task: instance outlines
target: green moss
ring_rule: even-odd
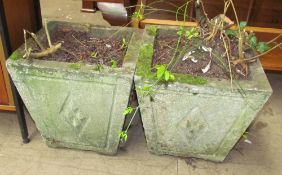
[[[22,55],[19,51],[14,51],[16,52],[13,52],[11,56],[10,55],[9,59],[14,61],[17,60],[18,60],[24,57]]]
[[[151,44],[146,44],[141,47],[138,61],[137,66],[137,75],[142,76],[140,77],[152,78],[154,77],[153,73],[151,71],[151,61],[153,54],[153,45]]]
[[[144,78],[156,80],[156,74],[152,72],[151,63],[151,62],[153,55],[154,47],[153,49],[153,44],[144,44],[141,48],[137,65],[137,69],[136,74]],[[207,80],[201,77],[198,77],[187,74],[178,74],[174,73],[176,82],[184,83],[198,85],[202,85],[207,83]]]
[[[77,63],[72,63],[74,64],[70,64],[69,67],[69,68],[73,69],[78,70],[81,68],[81,65]]]
[[[155,36],[157,32],[158,28],[157,26],[151,25],[153,26],[149,26],[147,29],[148,34],[152,36]]]
[[[176,78],[176,80],[175,81],[183,83],[198,85],[202,85],[207,83],[208,81],[202,77],[193,76],[188,74],[174,74]]]

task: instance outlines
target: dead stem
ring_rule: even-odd
[[[257,58],[262,56],[277,48],[279,47],[280,49],[280,47],[282,44],[282,43],[280,43],[276,45],[267,51],[262,53],[262,54],[257,55],[253,57],[246,59],[243,60],[245,61],[250,61]]]
[[[24,34],[25,40],[26,42],[26,33],[30,34],[31,36],[42,51],[45,50],[45,49],[41,43],[40,43],[35,34],[24,29]],[[27,44],[25,41],[25,45],[27,48],[26,44]]]
[[[79,43],[83,46],[87,48],[89,48],[87,46],[80,41],[73,35],[71,36]]]
[[[275,41],[282,36],[282,34],[279,34],[278,36],[267,42],[267,44],[273,43]]]
[[[50,49],[52,46],[50,35],[48,30],[47,21],[48,20],[44,19],[44,27],[47,38]]]
[[[229,0],[229,1],[231,4],[236,20],[239,33],[238,42],[239,43],[238,48],[239,59],[243,59],[242,60],[244,59],[243,50],[243,41],[242,32],[240,26],[239,20],[237,14],[234,4],[232,0]]]
[[[225,36],[223,36],[222,32],[221,35],[223,42],[225,48],[228,61],[229,72],[230,76],[231,89],[233,92],[233,77],[232,72],[230,59],[230,55],[228,55],[232,53],[229,53],[229,51],[230,49],[229,50],[225,40]],[[230,46],[228,47],[230,48]]]
[[[41,58],[53,53],[54,53],[59,49],[61,48],[62,44],[63,43],[59,43],[54,46],[51,42],[50,36],[47,25],[47,21],[45,20],[44,19],[45,24],[44,26],[49,46],[49,48],[45,49],[38,39],[35,34],[32,33],[25,30],[24,29],[25,47],[25,53],[24,57],[29,58],[29,56],[35,58]],[[40,48],[41,50],[41,52],[33,53],[31,53],[31,48],[27,49],[26,33],[30,34],[31,35],[33,39]]]

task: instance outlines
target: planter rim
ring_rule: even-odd
[[[218,88],[227,89],[228,91],[232,90],[230,80],[226,79],[219,80],[218,78],[213,78],[197,76],[192,76],[189,74],[175,74],[177,80],[173,82],[168,85],[169,86],[160,85],[164,88],[171,89],[173,90],[175,86],[182,87],[184,91],[184,89],[196,87],[205,87]],[[237,80],[233,82],[233,91],[240,89],[253,91],[259,91],[272,92],[272,89],[265,74],[260,62],[259,59],[254,63],[250,64],[251,75],[249,80]],[[155,38],[159,30],[165,30],[170,31],[179,29],[179,26],[173,26],[153,25],[146,25],[145,28],[143,40],[143,45],[140,47],[144,47],[155,43]],[[178,75],[190,77],[195,78],[199,77],[204,79],[208,82],[200,84],[188,83],[177,81]],[[145,80],[148,81],[152,81],[152,77],[143,76],[138,73],[138,69],[141,64],[138,60],[137,65],[137,72],[135,75],[135,81],[137,82]],[[156,27],[157,29],[156,33],[153,36],[150,30],[152,26]],[[152,54],[151,57],[146,59],[151,59],[150,64],[153,56]],[[151,64],[149,68],[147,65],[147,69],[151,69]]]
[[[136,29],[125,27],[121,29],[127,32],[132,32],[128,43],[128,47],[125,54],[123,58],[123,62],[122,67],[112,68],[104,65],[103,70],[98,71],[94,69],[98,66],[96,64],[78,63],[72,63],[66,62],[54,61],[35,59],[23,59],[24,51],[24,44],[15,51],[12,54],[6,62],[7,65],[19,66],[36,68],[40,69],[53,70],[59,70],[62,72],[89,72],[99,74],[104,74],[111,75],[117,73],[123,73],[123,75],[129,74],[133,74],[135,70],[136,63],[138,58],[138,53],[137,55],[134,48],[139,48],[141,44],[142,36],[142,29]],[[122,27],[113,26],[113,27],[100,26],[84,23],[77,23],[61,21],[49,21],[47,25],[49,29],[59,26],[77,26],[82,27],[88,30],[93,29],[108,30],[114,32],[119,31]],[[45,35],[44,30],[45,29],[42,29],[36,34],[40,36]],[[71,65],[75,65],[74,64],[80,67],[77,69],[71,68]],[[27,42],[32,42],[30,37]]]

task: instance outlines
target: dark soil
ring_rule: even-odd
[[[178,36],[175,31],[175,34],[165,34],[159,33],[155,41],[154,50],[154,54],[152,63],[152,67],[158,64],[165,64],[170,65],[170,69],[173,73],[190,74],[196,76],[208,77],[222,79],[229,79],[230,75],[227,58],[228,57],[224,56],[225,51],[224,47],[219,45],[217,41],[213,41],[209,43],[206,43],[198,38],[190,40],[186,39],[185,37],[181,38],[179,46],[178,52],[176,52],[175,63],[169,64],[175,53],[175,49],[178,41]],[[243,69],[232,67],[233,76],[237,79],[246,79],[248,78],[247,74],[241,75],[245,73],[242,70]],[[213,49],[213,53],[216,52],[218,56],[211,55],[210,52],[204,52],[200,47],[204,45]],[[196,52],[190,55],[193,56],[197,62],[193,62],[191,58],[185,59],[187,60],[182,60],[185,55],[190,51],[194,51]],[[205,73],[203,73],[202,69],[206,68],[211,60],[210,69]],[[232,49],[234,50],[234,54],[237,50],[237,45],[234,40]],[[235,71],[241,70],[241,73],[240,74]]]
[[[47,56],[40,59],[45,60],[74,63],[79,63],[98,64],[110,66],[112,65],[112,60],[115,60],[117,63],[117,68],[122,66],[124,56],[126,51],[126,47],[122,48],[122,40],[118,40],[113,38],[95,38],[91,37],[88,33],[84,32],[75,31],[70,28],[61,27],[51,33],[51,39],[53,46],[57,43],[62,43],[62,48],[53,54]],[[47,38],[44,43],[45,47],[47,47]]]

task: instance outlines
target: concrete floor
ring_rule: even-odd
[[[134,124],[130,131],[130,137],[127,143],[120,148],[117,156],[105,156],[97,154],[93,152],[62,149],[58,149],[48,148],[43,142],[40,135],[29,116],[27,114],[28,125],[30,134],[31,142],[25,145],[21,143],[20,133],[15,113],[0,112],[0,175],[91,175],[177,175],[248,175],[252,174],[259,175],[279,175],[282,171],[282,153],[281,149],[282,145],[282,74],[270,72],[267,75],[274,91],[272,97],[259,114],[249,129],[249,138],[253,144],[248,144],[243,140],[239,141],[223,163],[216,163],[195,159],[188,159],[166,156],[158,156],[150,154],[146,148],[146,143],[144,134],[140,120]],[[43,16],[48,19],[64,20],[71,21],[90,22],[101,25],[108,25],[101,17],[101,13],[91,14],[82,14],[79,12],[80,4],[80,0],[64,0],[60,1],[50,0],[41,0],[42,10]]]

